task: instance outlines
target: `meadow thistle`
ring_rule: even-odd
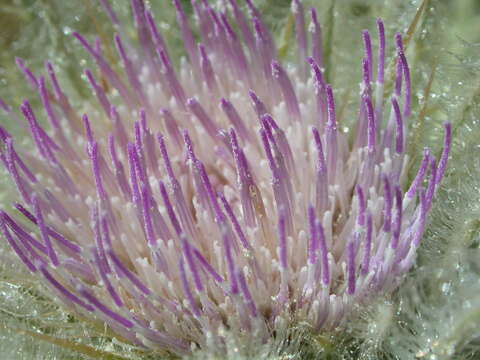
[[[93,43],[77,32],[72,35],[95,62],[96,68],[82,70],[93,92],[85,114],[79,114],[61,85],[51,63],[47,61],[44,75],[34,74],[20,58],[16,62],[44,106],[34,111],[27,99],[21,105],[22,121],[7,103],[0,102],[13,121],[24,122],[31,135],[33,147],[21,145],[4,128],[0,128],[1,160],[20,196],[11,210],[0,212],[0,232],[21,261],[73,314],[107,324],[119,337],[142,349],[163,350],[182,356],[198,348],[224,352],[226,332],[258,345],[297,323],[307,323],[315,333],[339,328],[356,308],[396,288],[413,264],[435,193],[444,175],[451,143],[451,125],[445,124],[444,148],[438,160],[427,148],[413,181],[406,183],[408,124],[411,113],[411,79],[400,33],[395,35],[392,95],[385,94],[386,42],[383,21],[377,20],[378,49],[375,55],[369,31],[362,32],[364,51],[357,118],[349,133],[339,128],[333,88],[325,80],[321,30],[315,8],[306,12],[300,0],[291,1],[295,25],[295,54],[291,65],[280,63],[274,38],[251,0],[240,6],[236,0],[229,0],[224,11],[218,11],[206,1],[192,0],[196,26],[193,31],[179,0],[172,1],[188,61],[173,60],[152,15],[141,0],[130,1],[139,40],[133,43],[107,0],[100,1],[118,33],[111,37],[124,73],[117,72],[98,37]]]

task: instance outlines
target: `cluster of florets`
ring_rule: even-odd
[[[321,30],[315,9],[310,9],[308,30],[301,0],[292,1],[295,23],[297,64],[287,69],[279,61],[272,36],[251,0],[245,1],[251,20],[246,17],[235,0],[229,0],[229,13],[217,11],[205,1],[191,1],[202,43],[197,43],[179,1],[173,1],[188,60],[176,70],[151,13],[140,0],[131,0],[138,37],[138,49],[124,37],[127,32],[106,0],[102,4],[118,32],[113,38],[125,75],[118,74],[103,55],[100,40],[92,44],[76,32],[74,36],[98,66],[84,72],[97,100],[91,100],[90,113],[79,116],[58,81],[51,63],[46,63],[47,77],[38,77],[18,58],[17,62],[33,89],[38,92],[51,127],[43,128],[27,100],[20,107],[33,139],[34,150],[21,149],[5,129],[0,128],[1,159],[21,197],[13,212],[0,212],[0,231],[24,264],[75,313],[102,321],[125,340],[142,347],[164,349],[181,355],[194,347],[222,349],[226,330],[261,342],[297,322],[305,322],[318,331],[338,327],[356,304],[363,304],[380,292],[392,290],[413,264],[435,192],[444,174],[450,146],[450,125],[446,125],[445,145],[438,163],[427,149],[413,183],[405,185],[407,120],[410,115],[410,74],[400,35],[396,34],[396,74],[392,96],[384,99],[385,39],[383,21],[378,20],[378,55],[374,57],[369,31],[362,32],[365,52],[357,122],[350,142],[337,125],[333,88],[324,81]],[[15,112],[2,101],[2,108],[15,120]]]

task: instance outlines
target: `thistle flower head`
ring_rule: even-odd
[[[192,1],[199,43],[178,0],[173,1],[188,61],[178,62],[172,59],[152,15],[141,0],[131,1],[139,43],[133,43],[106,0],[100,1],[117,30],[112,44],[92,43],[76,32],[74,36],[97,66],[83,71],[94,95],[86,104],[87,114],[79,114],[58,81],[52,63],[46,62],[46,74],[38,77],[18,58],[17,63],[44,106],[35,112],[27,99],[19,107],[34,144],[33,152],[23,148],[1,127],[1,159],[20,195],[14,209],[0,213],[0,232],[21,260],[74,313],[103,322],[124,339],[140,347],[186,354],[197,347],[223,351],[226,330],[252,341],[263,342],[302,321],[317,332],[340,327],[357,304],[365,304],[382,293],[393,290],[413,264],[436,189],[444,174],[450,147],[450,124],[445,125],[445,145],[438,161],[427,148],[413,182],[406,181],[408,119],[411,115],[411,78],[400,34],[395,35],[393,95],[385,94],[385,36],[383,22],[378,19],[378,52],[374,55],[369,31],[361,33],[365,49],[357,120],[350,132],[341,131],[334,91],[324,76],[321,30],[315,9],[305,13],[301,0],[292,0],[296,39],[295,63],[288,67],[278,60],[274,39],[251,0],[246,1],[247,16],[235,0],[228,1],[228,12],[217,11],[206,1]],[[118,72],[102,50],[114,44],[124,73]],[[2,107],[15,120],[15,112],[2,102]],[[49,119],[50,126],[41,126],[40,116]]]

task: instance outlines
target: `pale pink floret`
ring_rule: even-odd
[[[352,143],[339,128],[333,89],[323,78],[323,56],[320,27],[315,9],[310,10],[310,24],[306,24],[302,1],[293,0],[298,59],[293,69],[279,63],[273,37],[252,2],[247,0],[248,18],[235,0],[229,0],[231,14],[218,12],[205,1],[192,1],[202,43],[197,44],[188,19],[178,0],[173,1],[188,60],[176,70],[152,15],[141,0],[131,0],[140,47],[136,50],[124,40],[125,30],[107,1],[100,1],[119,33],[112,37],[126,74],[118,74],[101,53],[99,40],[94,46],[77,32],[73,35],[92,57],[98,67],[83,70],[96,98],[84,105],[90,115],[77,114],[59,84],[52,65],[46,62],[47,76],[36,77],[20,58],[16,62],[34,91],[38,92],[51,128],[43,129],[27,99],[20,107],[36,151],[21,150],[7,131],[0,127],[1,159],[20,195],[16,216],[0,212],[0,231],[22,262],[76,313],[103,321],[126,340],[143,347],[164,349],[178,354],[189,353],[193,345],[223,349],[225,328],[239,335],[262,340],[297,322],[309,323],[317,332],[339,327],[356,304],[368,303],[376,294],[394,289],[413,264],[434,195],[444,175],[451,142],[451,125],[446,123],[444,149],[438,163],[427,149],[412,184],[405,183],[408,118],[411,114],[411,78],[400,34],[396,34],[396,72],[393,96],[384,102],[385,36],[382,20],[377,21],[379,43],[378,56],[374,59],[371,36],[366,30],[362,35],[365,49],[358,116]],[[1,100],[1,108],[15,119],[15,113]],[[237,21],[238,34],[230,23]],[[311,78],[306,75],[310,64]]]

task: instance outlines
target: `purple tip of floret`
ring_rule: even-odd
[[[52,64],[48,61],[46,61],[45,64],[46,69],[50,79],[50,81],[52,85],[56,99],[58,100],[63,96],[63,92],[62,92],[60,87]]]
[[[182,248],[183,254],[191,273],[195,287],[198,293],[203,292],[204,287],[202,281],[200,277],[200,273],[197,268],[197,265],[193,256],[192,249],[193,247],[187,239],[185,234],[181,232],[180,239],[181,237]]]
[[[370,256],[372,241],[372,234],[373,230],[372,217],[371,213],[367,213],[367,226],[365,240],[364,251],[361,266],[361,271],[363,275],[367,275],[369,271],[370,265]]]
[[[286,222],[286,218],[285,209],[281,208],[278,211],[279,215],[278,216],[278,225],[279,253],[278,253],[280,265],[283,270],[286,270],[288,266],[287,259],[287,245]]]
[[[272,61],[271,65],[272,71],[272,76],[276,79],[278,83],[289,114],[294,120],[300,120],[301,115],[298,100],[293,86],[286,72],[280,64],[276,61]]]
[[[60,127],[59,122],[51,106],[49,98],[48,91],[46,87],[46,83],[45,78],[41,75],[39,82],[39,91],[40,95],[43,105],[51,124],[54,129],[58,130]]]
[[[217,283],[221,283],[225,281],[224,280],[218,273],[205,258],[197,249],[192,247],[193,248],[193,252],[199,262],[204,268],[212,277]]]
[[[193,294],[188,283],[188,281],[186,275],[184,263],[183,259],[181,258],[179,262],[179,269],[180,277],[182,285],[185,295],[187,299],[190,304],[191,310],[195,316],[199,317],[201,313],[194,298]]]
[[[251,249],[251,247],[241,227],[237,217],[235,215],[233,211],[233,210],[225,197],[222,193],[218,193],[218,195],[230,220],[233,225],[235,231],[245,249]]]
[[[250,133],[246,127],[244,122],[231,102],[224,98],[221,98],[221,102],[220,105],[222,109],[225,113],[229,120],[240,136],[244,141],[251,141],[250,137]]]
[[[371,85],[371,75],[370,70],[371,64],[368,58],[363,58],[362,62],[363,74],[363,88],[365,93],[368,94],[370,93]]]
[[[355,263],[355,245],[354,241],[350,241],[347,245],[347,294],[352,295],[355,293],[356,286]]]
[[[170,221],[174,229],[178,236],[182,235],[182,229],[174,211],[173,206],[172,206],[165,186],[163,182],[164,181],[159,181],[159,185],[160,193],[166,209],[168,215],[170,219]]]
[[[294,13],[295,19],[295,24],[296,40],[299,51],[303,58],[302,61],[306,56],[308,44],[307,43],[306,28],[305,23],[304,8],[302,2],[299,0],[292,0],[292,9]]]
[[[384,82],[384,78],[385,56],[385,34],[384,25],[383,21],[379,18],[377,19],[378,41],[379,39],[378,53],[378,57],[377,78],[377,82],[381,84],[385,83]]]
[[[323,63],[322,34],[321,27],[318,21],[317,12],[315,8],[311,8],[310,13],[312,26],[311,30],[312,56],[315,61],[321,69],[323,67]]]
[[[364,60],[365,58],[368,64],[368,78],[371,79],[372,77],[372,68],[373,62],[372,47],[371,38],[369,33],[368,30],[363,30],[362,33],[362,37],[364,45]]]
[[[34,74],[32,72],[25,64],[22,58],[16,57],[15,59],[16,63],[19,68],[24,74],[33,89],[37,89],[38,85],[38,81]]]
[[[404,79],[405,79],[405,98],[403,114],[406,117],[410,116],[411,112],[411,81],[410,72],[406,57],[405,56],[403,52],[399,52],[399,56],[402,67]]]
[[[62,235],[47,225],[46,229],[49,235],[60,243],[60,244],[77,254],[80,254],[82,251],[81,247],[74,243],[68,240]],[[38,226],[38,222],[35,216],[28,211],[25,207],[18,203],[15,203],[14,205],[16,209],[32,223]]]
[[[357,184],[356,189],[357,196],[358,200],[358,213],[357,222],[359,226],[364,226],[365,224],[366,203],[366,201],[363,190],[359,184]]]
[[[420,202],[420,215],[417,221],[418,221],[417,229],[416,229],[413,240],[412,239],[412,244],[415,248],[419,246],[421,241],[425,225],[426,213],[427,215],[428,209],[428,202],[425,191],[422,188],[419,192]]]
[[[257,316],[257,309],[255,303],[251,294],[244,276],[243,271],[239,270],[236,275],[238,279],[240,288],[246,304],[250,310],[252,316],[255,317]]]
[[[215,72],[208,57],[208,55],[205,46],[199,42],[198,49],[200,57],[200,64],[203,76],[209,90],[212,91],[216,91],[217,87],[216,77],[215,76]]]
[[[70,301],[82,307],[86,310],[90,312],[94,311],[94,308],[90,305],[84,302],[54,278],[47,270],[44,266],[39,266],[40,271],[45,278],[54,288],[66,298]]]
[[[108,254],[116,269],[120,273],[119,276],[123,276],[127,277],[132,284],[141,292],[146,295],[150,295],[151,291],[143,282],[139,280],[137,276],[127,268],[114,252],[114,251],[109,249]]]
[[[398,101],[396,97],[392,97],[391,100],[393,111],[394,111],[396,128],[396,146],[395,148],[397,153],[400,154],[403,152],[403,145],[404,141],[403,136],[403,120]]]
[[[426,198],[428,206],[427,212],[429,210],[431,205],[436,188],[437,172],[437,168],[436,161],[435,157],[432,154],[430,157],[430,178],[427,186],[426,197]]]
[[[322,72],[318,64],[313,57],[308,57],[307,60],[311,67],[313,76],[315,81],[315,85],[317,88],[317,92],[321,87],[322,89],[325,85]]]
[[[43,240],[47,249],[47,253],[52,263],[55,267],[60,264],[55,250],[49,236],[46,225],[44,221],[42,212],[39,198],[36,194],[32,194],[32,201],[35,213],[35,217],[36,217],[42,240]]]
[[[328,252],[325,235],[323,227],[320,222],[321,221],[316,220],[316,233],[318,238],[318,242],[320,251],[321,261],[321,272],[322,282],[323,286],[328,286],[330,283],[330,272],[329,267]]]
[[[119,25],[120,23],[117,16],[113,10],[108,0],[99,0],[101,4],[101,5],[104,9],[104,10],[110,18],[110,19],[114,25]]]
[[[207,113],[197,99],[193,98],[189,98],[186,103],[187,107],[200,123],[210,137],[214,140],[216,140],[218,129],[216,125],[212,119]]]
[[[88,144],[89,147],[94,142],[93,133],[91,129],[90,122],[88,117],[86,114],[82,114],[82,119],[85,131],[85,134]]]
[[[438,166],[437,174],[436,183],[439,184],[443,178],[446,168],[450,151],[452,138],[452,130],[451,123],[447,121],[444,125],[444,132],[445,130],[444,138],[444,142],[443,149]]]
[[[183,137],[188,160],[189,160],[193,163],[196,162],[196,155],[195,155],[192,142],[187,130],[183,129],[182,132]]]
[[[387,175],[383,175],[382,177],[383,181],[383,187],[384,191],[383,195],[384,199],[383,226],[383,230],[386,232],[390,232],[391,228],[392,203],[393,200],[392,195],[391,185]]]
[[[264,104],[258,97],[254,91],[250,89],[248,92],[249,96],[252,101],[253,106],[256,113],[259,118],[268,112]]]
[[[310,204],[308,207],[307,211],[308,217],[308,225],[310,236],[310,240],[308,250],[308,259],[310,264],[314,264],[316,263],[317,241],[317,233],[315,224],[316,220],[315,213],[315,208]]]
[[[106,316],[123,326],[130,329],[130,328],[134,327],[134,323],[124,317],[113,311],[108,307],[97,299],[94,295],[83,286],[79,284],[78,292],[86,299],[96,308]]]
[[[367,115],[367,143],[368,151],[371,152],[375,151],[376,141],[376,133],[377,135],[376,127],[377,125],[375,119],[375,114],[372,103],[370,97],[366,96],[364,99],[365,106]]]
[[[402,192],[401,187],[397,185],[395,188],[395,194],[396,212],[394,221],[393,226],[393,237],[391,245],[392,248],[395,249],[398,247],[398,243],[400,238],[401,231],[402,215],[403,206],[402,208]]]
[[[10,113],[12,110],[10,106],[1,98],[0,99],[0,108],[6,112],[6,113]]]
[[[230,280],[230,292],[235,295],[239,293],[238,284],[238,280],[236,274],[236,266],[232,252],[232,239],[230,235],[230,232],[225,222],[221,221],[219,223],[221,235],[223,243],[224,250],[228,273]]]
[[[20,259],[26,266],[30,271],[35,272],[37,270],[35,266],[17,243],[14,239],[6,226],[4,216],[4,212],[0,210],[0,229],[5,238],[11,247],[15,252]]]
[[[5,142],[6,148],[2,158],[4,162],[6,168],[11,175],[16,186],[19,192],[23,199],[27,204],[31,203],[30,191],[31,191],[30,187],[24,180],[20,175],[18,171],[16,166],[15,151],[13,147],[13,142],[11,138],[6,138]]]
[[[336,119],[335,104],[334,100],[333,91],[331,85],[327,84],[326,87],[327,108],[327,114],[328,116],[327,125],[329,128],[336,129]]]
[[[401,33],[397,32],[395,34],[395,46],[397,50],[403,52],[404,50],[402,37]]]
[[[401,96],[402,83],[403,79],[402,74],[402,63],[400,59],[400,58],[397,57],[396,62],[396,70],[395,81],[394,92],[394,96],[398,98]]]
[[[421,185],[427,169],[430,157],[430,153],[429,149],[425,149],[423,159],[419,168],[419,169],[406,194],[409,199],[412,199],[415,195],[419,186]]]
[[[312,130],[314,140],[317,153],[317,171],[322,173],[327,171],[324,154],[323,147],[320,134],[318,130],[314,127]]]

